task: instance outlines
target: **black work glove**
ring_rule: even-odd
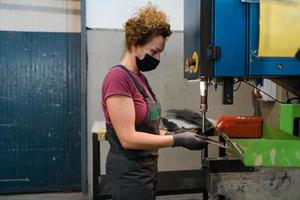
[[[184,147],[191,150],[199,150],[204,148],[207,144],[206,142],[205,142],[201,139],[199,137],[197,134],[198,133],[190,132],[182,132],[184,133],[173,134],[173,140],[174,142],[173,147],[179,146]]]

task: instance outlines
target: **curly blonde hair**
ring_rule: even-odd
[[[130,53],[132,45],[145,45],[155,37],[157,36],[161,36],[165,38],[169,37],[172,33],[166,14],[162,11],[158,10],[157,7],[150,3],[147,5],[139,9],[139,12],[134,15],[129,19],[127,21],[124,27],[125,33],[126,44],[126,48]]]

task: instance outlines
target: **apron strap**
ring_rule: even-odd
[[[145,99],[150,97],[148,95],[142,86],[140,85],[136,79],[127,68],[122,65],[118,65],[117,67],[119,67],[125,71],[131,78],[135,84],[140,93],[142,94]],[[149,91],[150,91],[150,90],[148,87]],[[147,83],[146,85],[148,85]]]
[[[149,91],[153,97],[155,101],[157,101],[156,96],[153,91],[149,84],[148,79],[147,81],[146,75],[145,77],[142,73],[142,76],[146,83],[146,85]]]

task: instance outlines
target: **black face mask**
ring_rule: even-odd
[[[156,69],[156,68],[158,65],[160,61],[146,53],[143,59],[138,59],[140,58],[136,57],[136,61],[137,67],[140,71],[144,72],[146,71],[150,71]]]

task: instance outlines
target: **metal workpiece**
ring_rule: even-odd
[[[300,169],[267,168],[256,168],[254,172],[239,172],[217,173],[208,173],[207,180],[207,188],[209,195],[209,200],[219,200],[222,195],[223,199],[238,200],[263,200],[267,199],[270,200],[274,199],[279,200],[300,200],[299,184],[300,186]]]
[[[207,101],[208,85],[208,81],[206,77],[200,79],[200,110],[202,117],[202,134],[205,134],[206,130],[205,128],[206,126],[206,119],[207,105]],[[208,149],[206,146],[201,153],[201,160],[203,164],[204,160],[208,155]]]

